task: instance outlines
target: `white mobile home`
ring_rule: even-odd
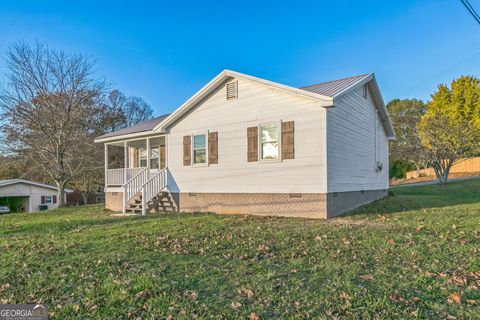
[[[388,189],[388,140],[396,137],[374,75],[369,74],[298,88],[287,86],[236,72],[224,70],[174,112],[137,125],[98,137],[96,141],[105,145],[106,207],[115,211],[147,213],[152,210],[161,211],[167,210],[188,212],[201,211],[228,213],[324,218],[332,217],[387,195]],[[123,163],[114,167],[113,148],[122,148]]]

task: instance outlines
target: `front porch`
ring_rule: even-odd
[[[166,162],[167,140],[165,135],[157,135],[140,138],[105,143],[105,181],[106,203],[106,207],[115,211],[121,211],[124,213],[140,213],[144,215],[153,208],[158,212],[158,204],[163,201],[165,190],[167,186]]]
[[[152,174],[166,168],[166,136],[153,136],[145,138],[132,140],[120,141],[105,143],[105,187],[120,187],[126,184],[132,178],[138,174],[143,170],[148,168]]]

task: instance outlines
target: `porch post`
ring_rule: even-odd
[[[109,186],[108,185],[108,152],[108,146],[105,142],[104,147],[104,153],[105,169],[105,173],[104,177],[105,181],[105,187]]]
[[[125,185],[128,180],[127,177],[128,159],[128,148],[127,141],[124,141],[124,183]]]
[[[147,157],[147,171],[149,174],[150,166],[151,151],[150,148],[150,139],[148,136],[146,140]]]

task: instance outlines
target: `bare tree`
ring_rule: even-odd
[[[90,193],[99,191],[103,189],[104,183],[104,177],[103,154],[103,149],[99,148],[92,156],[88,158],[81,175],[78,175],[72,179],[71,184],[75,190],[81,192],[83,200],[83,204],[86,205],[88,201],[88,197]]]
[[[118,90],[112,90],[108,96],[109,110],[115,110],[117,115],[117,119],[112,129],[117,130],[121,128],[128,127],[132,126],[136,124],[153,118],[154,114],[152,109],[150,105],[141,98],[132,96],[133,97],[126,97],[123,93]]]
[[[85,150],[93,150],[93,137],[101,131],[104,124],[105,106],[100,102],[106,83],[93,77],[94,65],[90,58],[81,54],[69,55],[62,51],[50,50],[45,44],[37,43],[33,48],[22,41],[11,46],[7,53],[7,84],[0,89],[0,105],[1,111],[0,128],[3,133],[3,142],[11,153],[25,159],[30,159],[39,165],[43,171],[59,188],[59,206],[65,206],[65,200],[63,196],[66,184],[82,173],[91,153]]]

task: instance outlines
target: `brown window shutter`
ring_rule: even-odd
[[[52,202],[53,204],[57,204],[57,197],[58,196],[54,195],[52,197]]]
[[[291,121],[287,122],[282,122],[282,142],[281,140],[282,146],[282,159],[294,159],[294,121]]]
[[[184,136],[183,139],[183,165],[186,166],[190,166],[191,164],[191,136]]]
[[[247,128],[247,138],[248,148],[247,153],[248,153],[247,157],[247,161],[250,162],[254,162],[258,161],[258,127],[251,127]]]
[[[137,148],[135,148],[133,154],[132,165],[131,163],[130,167],[140,167],[140,163],[139,158],[140,160],[139,154],[140,150]]]
[[[45,196],[41,196],[41,203],[42,205],[45,204]]]
[[[218,164],[218,132],[209,132],[208,137],[208,150],[209,164]]]
[[[160,169],[161,169],[165,168],[166,164],[166,146],[164,145],[160,145],[159,149],[160,165]]]

